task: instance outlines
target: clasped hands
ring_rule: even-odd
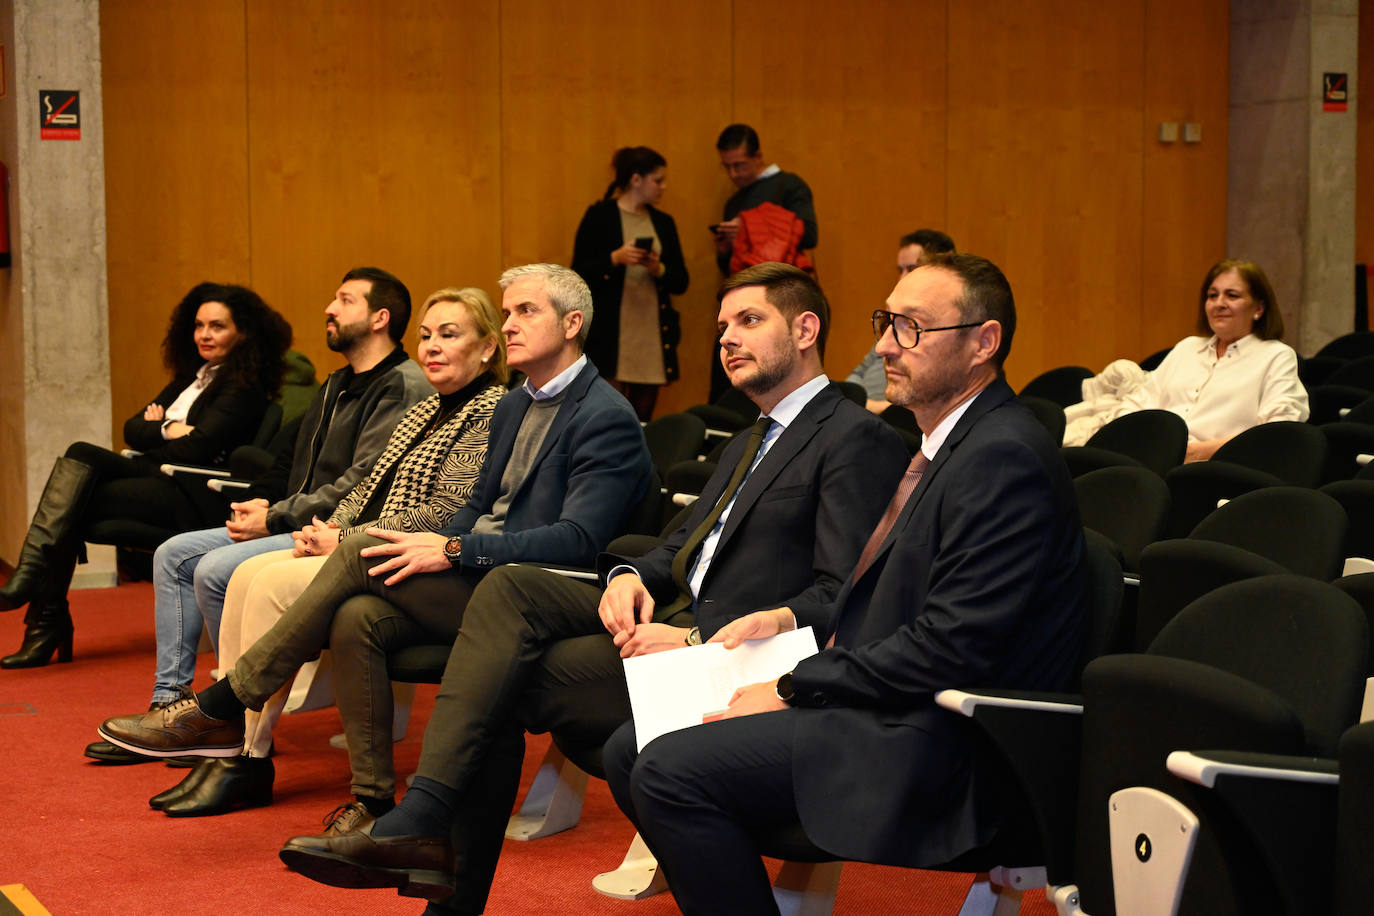
[[[625,573],[612,578],[603,594],[598,609],[601,619],[623,658],[632,657],[684,647],[688,629],[653,622],[654,599],[637,575]],[[724,644],[727,649],[734,649],[746,640],[764,638],[795,628],[795,619],[789,607],[754,612],[728,623],[713,635],[709,641]],[[723,717],[728,718],[782,709],[786,706],[777,696],[774,682],[770,681],[742,687],[736,690]]]
[[[338,524],[333,522],[325,522],[314,516],[312,523],[293,533],[293,548],[292,552],[294,557],[318,556],[328,556],[336,549],[340,541],[341,532]]]

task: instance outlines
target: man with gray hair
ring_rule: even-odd
[[[558,265],[536,264],[506,270],[500,280],[509,366],[525,373],[528,382],[502,399],[492,418],[487,456],[470,500],[441,532],[401,532],[376,529],[344,541],[293,605],[221,680],[193,697],[158,710],[107,720],[98,731],[110,743],[151,756],[234,756],[243,749],[245,708],[258,709],[324,646],[364,642],[381,632],[388,645],[336,653],[339,678],[365,678],[387,694],[372,705],[390,706],[385,650],[423,642],[454,641],[471,594],[491,568],[515,561],[590,567],[599,551],[617,534],[651,478],[651,463],[638,420],[630,405],[604,380],[581,352],[593,309],[588,287],[573,271]],[[343,710],[357,799],[374,817],[390,809],[394,799],[366,795],[375,763],[390,760],[391,728],[368,711]],[[348,613],[336,613],[356,595],[383,599],[349,603]],[[345,671],[344,658],[370,669]]]

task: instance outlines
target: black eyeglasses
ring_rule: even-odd
[[[920,328],[915,320],[907,316],[883,310],[875,310],[871,317],[874,336],[876,341],[881,339],[890,326],[893,330],[895,339],[899,346],[905,349],[914,349],[918,346],[921,334],[937,331],[973,328],[981,326],[982,322],[975,322],[935,328]]]

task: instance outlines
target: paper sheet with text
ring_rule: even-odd
[[[763,639],[747,641],[736,649],[728,650],[720,643],[710,643],[625,659],[624,665],[639,749],[661,734],[701,723],[704,716],[724,710],[736,688],[765,681],[773,681],[794,668],[798,661],[816,653],[816,642],[811,628],[807,627]]]

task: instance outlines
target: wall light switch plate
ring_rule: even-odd
[[[1201,143],[1202,139],[1202,125],[1199,123],[1190,123],[1183,124],[1183,142],[1192,144]]]
[[[1175,122],[1160,122],[1158,129],[1158,139],[1160,143],[1173,143],[1178,141],[1179,125]]]

